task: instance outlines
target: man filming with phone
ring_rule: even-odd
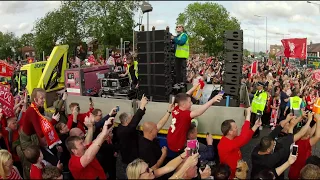
[[[265,84],[261,82],[258,82],[257,85],[257,90],[252,101],[251,108],[252,108],[251,119],[250,118],[251,126],[253,126],[258,118],[260,121],[263,114],[264,110],[265,109],[268,96],[267,92],[264,91],[264,88]],[[260,135],[260,131],[258,128],[253,135],[254,138],[259,136]]]
[[[121,113],[119,117],[121,123],[118,127],[117,132],[117,136],[119,141],[120,147],[120,152],[122,160],[122,164],[123,172],[126,172],[127,165],[137,158],[138,158],[139,149],[138,144],[138,139],[139,135],[136,130],[137,127],[145,114],[146,108],[145,108],[148,102],[148,98],[143,95],[141,100],[139,110],[138,108],[136,112],[133,116],[127,113]],[[126,179],[126,177],[121,177],[121,179]]]

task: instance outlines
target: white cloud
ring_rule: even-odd
[[[299,15],[295,15],[291,17],[290,17],[288,21],[294,23],[309,23],[315,25],[317,25],[318,24],[316,20],[306,16]]]
[[[314,23],[314,20],[312,20],[308,17],[318,15],[319,9],[315,6],[311,5],[304,1],[295,1],[297,2],[292,1],[288,2],[284,1],[264,1],[260,2],[254,1],[249,2],[241,2],[241,5],[235,3],[232,9],[233,15],[241,20],[250,21],[257,23],[262,20],[254,15],[258,15],[267,16],[269,21],[273,21],[286,20],[292,19],[293,21],[298,20],[303,20],[308,19],[307,22]]]
[[[29,27],[31,25],[28,23],[23,23],[19,24],[18,28],[19,30],[23,30]]]
[[[14,14],[21,13],[27,10],[28,8],[28,2],[26,1],[4,1],[0,2],[0,15],[9,14]]]

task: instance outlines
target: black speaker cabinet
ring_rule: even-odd
[[[238,74],[234,74],[224,73],[223,82],[227,84],[234,85],[240,85],[241,83],[241,76]]]
[[[241,84],[237,85],[229,85],[224,83],[222,86],[223,86],[223,89],[225,93],[225,95],[234,96],[239,97],[240,85]]]
[[[225,60],[226,64],[227,62],[236,63],[242,63],[243,53],[244,52],[226,52],[225,55]]]
[[[224,35],[225,39],[230,40],[243,41],[243,31],[241,30],[226,30],[224,33]]]
[[[230,51],[243,52],[243,41],[226,41],[225,44],[225,50]]]
[[[239,76],[241,75],[242,71],[242,63],[225,63],[225,73],[239,74]]]

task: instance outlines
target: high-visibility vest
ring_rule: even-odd
[[[302,99],[300,97],[296,96],[292,97],[290,97],[290,109],[296,110],[300,110],[301,102],[302,104]]]
[[[186,33],[182,33],[178,38],[179,41],[183,35],[186,35],[187,36],[187,40],[185,44],[181,46],[179,45],[177,45],[175,55],[178,58],[189,58],[189,42],[188,35]]]
[[[22,75],[21,78],[21,84],[26,85],[27,83],[27,77],[24,75]]]
[[[259,96],[257,96],[258,91],[257,91],[254,96],[251,106],[252,110],[253,113],[257,113],[258,109],[259,110],[263,113],[265,108],[268,96],[268,94],[264,91],[261,92]]]
[[[134,61],[134,65],[132,66],[134,66],[135,74],[136,78],[138,78],[138,62],[136,61]],[[131,66],[131,64],[127,64],[128,78],[129,76],[130,81],[132,81],[131,75],[129,71],[129,70]]]

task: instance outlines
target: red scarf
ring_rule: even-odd
[[[58,135],[55,129],[51,123],[40,113],[38,109],[34,103],[32,103],[31,106],[36,112],[40,118],[40,123],[42,131],[46,139],[47,143],[49,147],[49,149],[53,148],[56,144],[60,144],[62,143],[58,136]]]

